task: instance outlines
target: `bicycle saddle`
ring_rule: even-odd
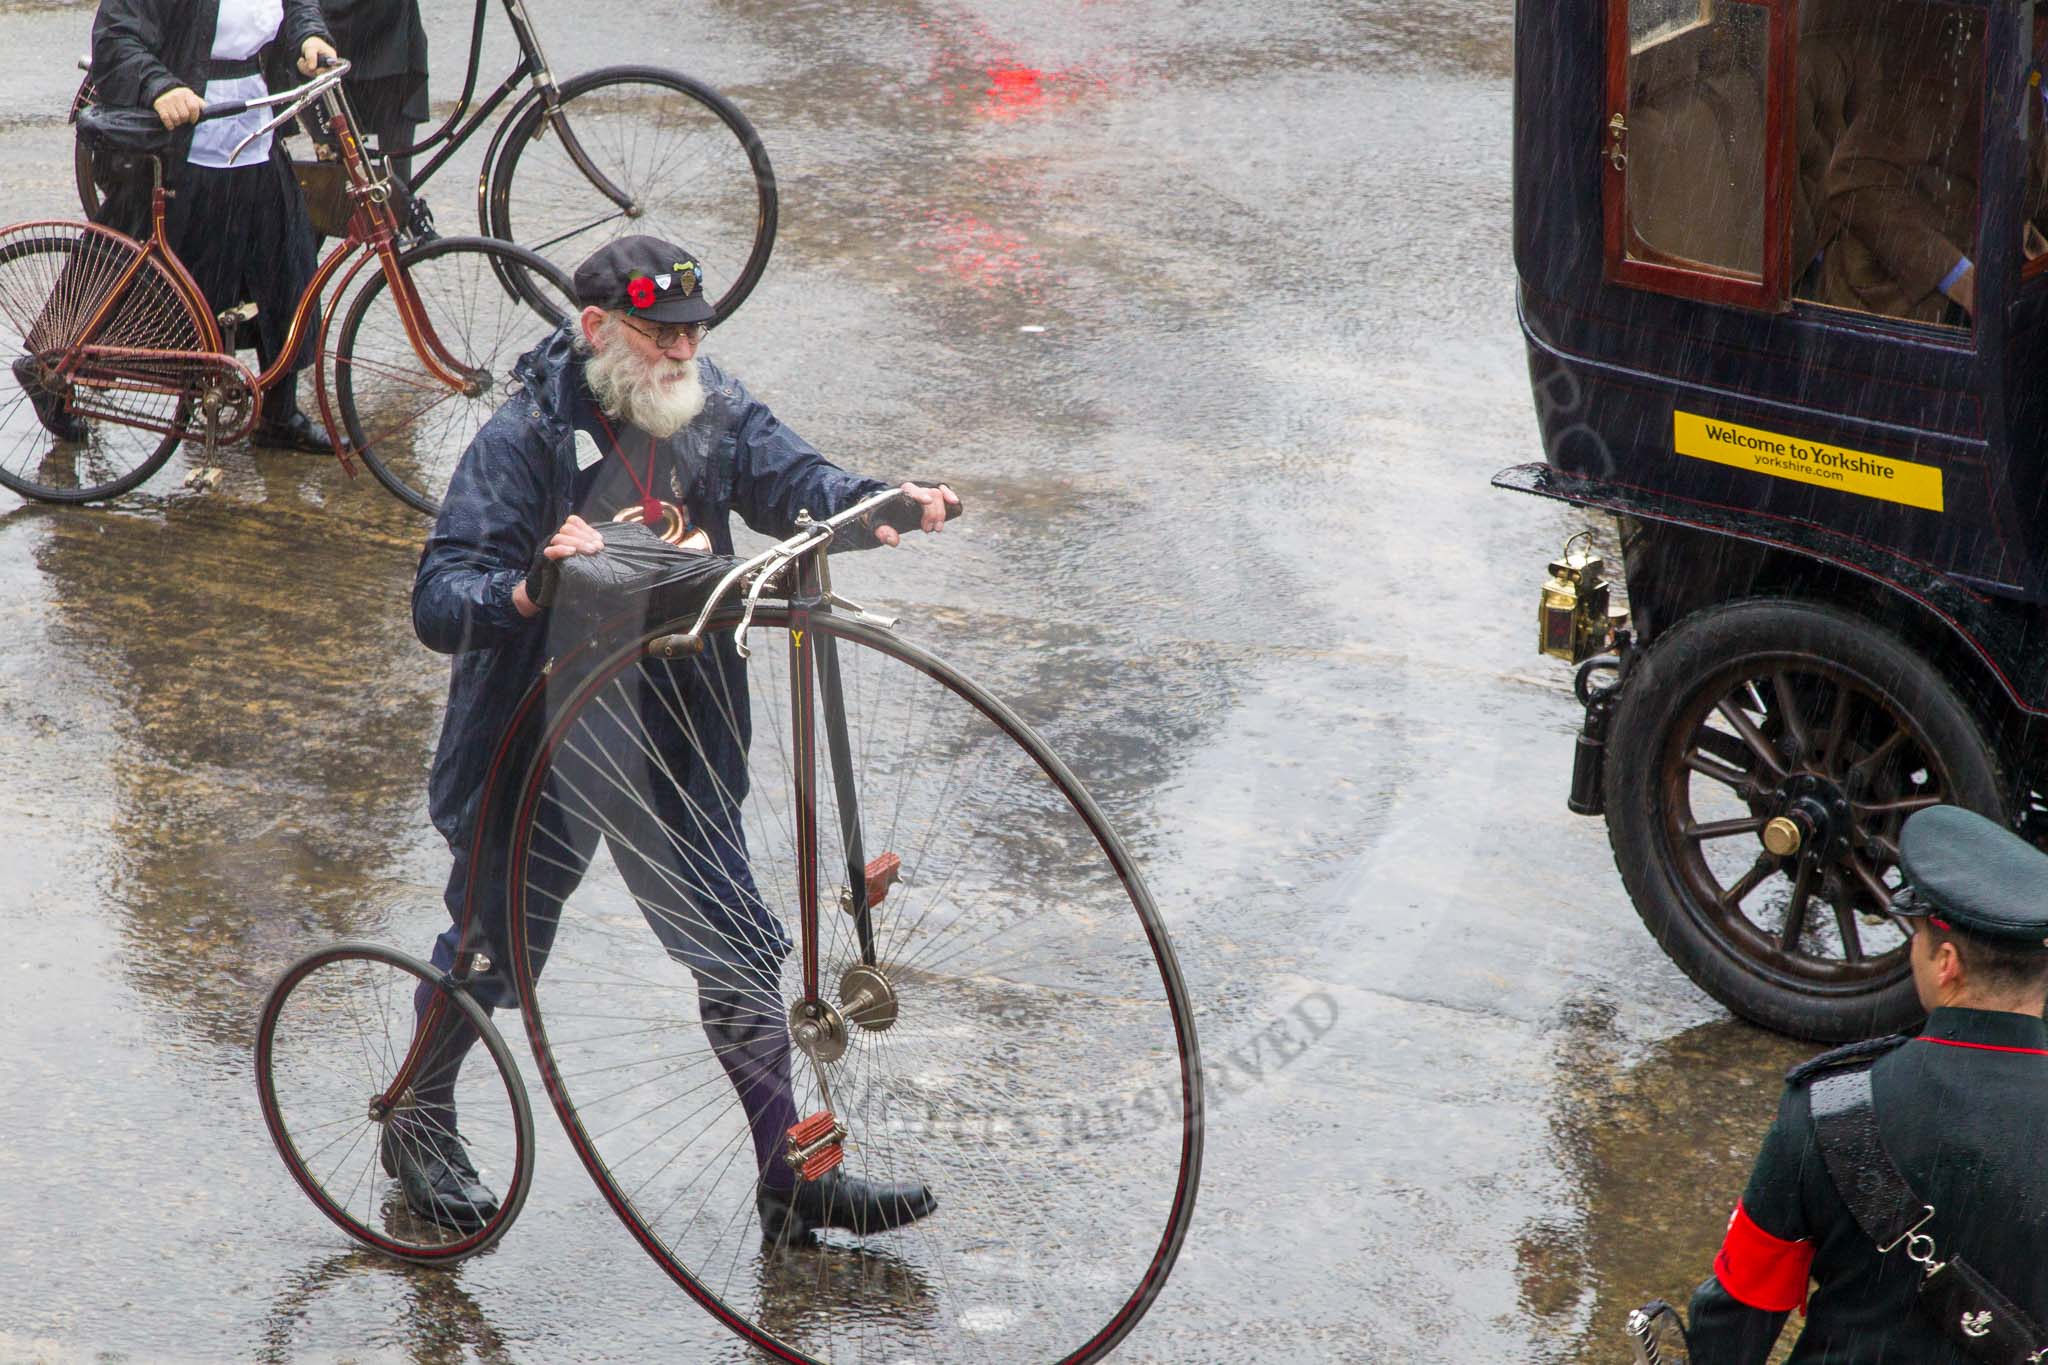
[[[89,105],[78,110],[75,123],[79,135],[93,151],[159,154],[170,151],[178,134],[176,130],[166,129],[153,109],[125,106]]]

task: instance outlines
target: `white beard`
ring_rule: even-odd
[[[618,335],[625,323],[610,316],[598,333],[595,352],[585,359],[585,382],[606,414],[634,424],[658,439],[667,439],[697,417],[707,402],[697,360],[643,362]]]

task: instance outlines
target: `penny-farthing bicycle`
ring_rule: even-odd
[[[781,1361],[1082,1362],[1102,1358],[1131,1330],[1163,1286],[1192,1216],[1202,1146],[1200,1066],[1188,997],[1163,924],[1127,849],[1069,769],[1010,707],[831,588],[826,551],[877,519],[915,525],[887,492],[731,568],[686,603],[670,599],[619,635],[583,631],[518,707],[482,799],[503,850],[472,884],[497,886],[502,943],[545,1091],[605,1200],[662,1268],[728,1327]],[[360,1241],[415,1261],[450,1261],[490,1245],[518,1216],[532,1173],[532,1123],[512,1059],[469,993],[474,953],[447,976],[387,948],[342,944],[317,952],[286,971],[260,1020],[257,1066],[264,1113],[292,1174],[326,1215]],[[924,1182],[937,1211],[893,1232],[764,1246],[755,1153],[711,1003],[745,992],[765,1042],[785,1049],[798,1104],[786,1158],[804,1180],[837,1166],[869,1180]],[[447,1228],[412,1217],[378,1158],[384,1124],[406,1111],[435,1023],[414,1032],[415,991],[481,1030],[487,1047],[463,1068],[456,1120],[467,1149],[503,1198],[480,1227]],[[788,931],[781,950],[732,912],[738,904],[769,909]],[[735,973],[717,994],[700,984],[727,964],[767,962]]]

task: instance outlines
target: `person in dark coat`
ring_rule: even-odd
[[[1878,1137],[1919,1201],[1936,1210],[1924,1228],[1942,1258],[1962,1258],[2036,1323],[2048,1322],[2048,1168],[2039,1157],[2048,1141],[2048,857],[1992,821],[1954,807],[1932,807],[1909,816],[1900,836],[1901,865],[1910,887],[1893,901],[1892,912],[1914,923],[1909,960],[1920,999],[1931,1012],[1922,1031],[1838,1048],[1794,1069],[1713,1268],[1692,1298],[1689,1343],[1694,1365],[1763,1365],[1792,1310],[1804,1310],[1805,1322],[1789,1359],[1796,1365],[1980,1365],[1916,1300],[1924,1270],[1901,1245],[1886,1253],[1861,1229],[1831,1175],[1816,1138],[1811,1090],[1822,1076],[1867,1066]]]
[[[377,150],[409,146],[429,114],[428,75],[428,44],[417,0],[320,0],[322,12],[338,46],[349,55],[351,70],[343,88],[365,136]],[[410,182],[412,158],[409,153],[390,157],[392,167],[402,181]]]
[[[429,780],[429,813],[455,857],[444,897],[452,923],[434,944],[433,963],[448,971],[460,954],[483,953],[491,967],[471,979],[476,1000],[490,1009],[514,1003],[503,922],[506,830],[476,828],[493,757],[515,708],[552,653],[543,582],[550,562],[603,550],[602,524],[626,507],[654,526],[672,508],[720,554],[732,554],[731,514],[772,537],[793,535],[801,512],[825,518],[890,485],[839,470],[696,348],[712,309],[703,296],[701,266],[681,247],[636,235],[607,244],[576,270],[573,289],[583,310],[515,364],[515,394],[485,423],[461,458],[418,567],[411,600],[416,633],[428,647],[454,656],[446,717]],[[779,972],[791,940],[754,885],[742,844],[695,855],[658,833],[632,838],[633,822],[666,799],[716,811],[745,799],[745,736],[711,750],[713,772],[691,772],[605,816],[611,856],[670,955],[696,976],[701,1016],[747,1114],[761,1176],[759,1210],[765,1235],[779,1241],[826,1225],[875,1232],[924,1216],[935,1204],[922,1185],[877,1185],[837,1171],[801,1184],[781,1155],[795,1113]],[[386,1124],[382,1158],[417,1214],[456,1227],[481,1225],[498,1207],[455,1136],[454,1075],[476,1035],[457,1019],[427,1048],[414,1116]],[[745,669],[726,639],[708,647],[714,680],[680,720],[695,732],[734,733],[711,708],[745,706]],[[598,839],[588,821],[579,829],[546,830],[557,883],[542,890],[556,904],[573,891]],[[666,932],[659,886],[700,889],[697,931]],[[923,530],[940,530],[952,492],[905,483],[901,491],[924,505]],[[637,719],[656,750],[680,718],[650,713]],[[893,546],[897,533],[878,526],[873,539]],[[424,987],[417,1002],[423,1019],[433,993]]]
[[[231,161],[234,147],[271,117],[260,109],[234,118],[198,121],[205,106],[289,87],[293,65],[302,77],[312,75],[319,60],[337,55],[316,0],[102,0],[93,23],[91,78],[99,103],[153,109],[167,128],[181,131],[167,162],[167,237],[216,314],[252,298],[258,305],[256,349],[264,369],[282,353],[294,311],[315,270],[314,239],[288,159],[274,135],[263,137]],[[255,439],[260,444],[324,454],[331,449],[324,433],[297,408],[295,373],[313,360],[318,318],[301,342],[291,370],[265,395]],[[151,185],[147,176],[125,178],[109,188],[95,221],[138,238],[149,235]]]

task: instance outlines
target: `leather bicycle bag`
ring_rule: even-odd
[[[558,582],[550,596],[553,603],[584,622],[604,624],[609,632],[696,612],[736,560],[728,556],[678,548],[662,540],[656,532],[638,523],[605,522],[594,527],[604,539],[604,549],[593,555],[574,555],[555,562]]]
[[[1923,1272],[1916,1300],[1946,1338],[1988,1365],[2035,1365],[2048,1360],[2048,1339],[2026,1314],[1959,1256],[1942,1259],[1927,1226],[1936,1211],[1916,1194],[1883,1144],[1877,1125],[1868,1066],[1829,1072],[1814,1080],[1809,1091],[1816,1134],[1829,1174],[1858,1225],[1883,1255],[1898,1249]]]

